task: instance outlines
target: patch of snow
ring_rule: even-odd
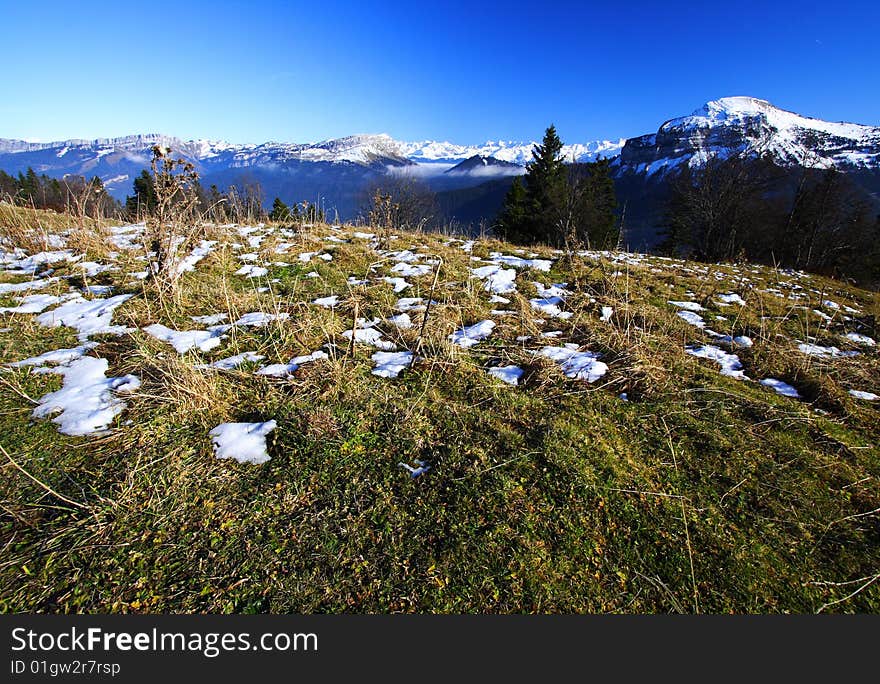
[[[82,357],[91,349],[97,346],[97,342],[88,342],[80,346],[72,348],[66,348],[49,351],[37,356],[28,358],[21,361],[6,364],[11,367],[42,366],[49,364],[68,364],[73,361]]]
[[[233,325],[238,326],[263,327],[274,321],[283,321],[289,319],[290,313],[269,314],[264,312],[251,312],[244,315],[236,321]]]
[[[209,434],[212,438],[214,453],[218,459],[231,458],[241,463],[261,464],[270,460],[266,446],[266,436],[276,428],[277,424],[275,419],[259,423],[224,423],[212,429]]]
[[[605,322],[609,322],[614,312],[613,308],[609,306],[601,306],[601,312],[600,321]]]
[[[22,303],[15,307],[4,307],[0,308],[0,313],[39,313],[48,307],[56,304],[61,301],[61,297],[43,294],[35,294],[26,296],[17,300]]]
[[[220,323],[228,318],[228,313],[218,313],[209,315],[193,316],[189,317],[195,322],[205,325],[215,325]]]
[[[849,389],[849,394],[855,398],[870,401],[875,401],[880,399],[880,395],[873,393],[865,391]]]
[[[744,374],[743,367],[737,355],[726,352],[714,345],[703,345],[686,347],[685,351],[689,354],[697,357],[711,360],[717,362],[721,367],[721,374],[739,379],[747,379]]]
[[[373,353],[371,358],[377,364],[371,372],[375,375],[387,378],[396,378],[402,370],[411,365],[415,356],[410,351],[394,352],[380,352]]]
[[[739,294],[733,293],[729,293],[727,294],[721,294],[717,296],[718,303],[721,305],[740,304],[738,305],[743,306],[747,303],[742,299]]]
[[[515,279],[516,273],[516,269],[505,269],[497,265],[490,265],[474,269],[471,269],[471,273],[484,281],[484,286],[486,291],[497,295],[516,291]],[[510,300],[504,300],[505,303]]]
[[[398,277],[383,277],[384,281],[392,285],[395,293],[399,293],[408,288],[412,285],[402,278]]]
[[[516,386],[524,373],[523,369],[515,365],[509,365],[505,366],[500,366],[489,368],[487,372],[492,376],[506,383]]]
[[[336,294],[331,296],[323,297],[315,299],[312,303],[319,306],[326,308],[332,308],[336,307],[339,303],[339,298]]]
[[[687,301],[679,301],[669,300],[668,303],[681,309],[689,311],[696,312],[702,311],[705,309],[701,305],[695,302]]]
[[[536,353],[550,359],[559,364],[566,377],[582,380],[592,383],[604,376],[608,369],[606,364],[598,360],[600,357],[599,353],[578,350],[578,345],[570,343],[561,347],[547,346]]]
[[[128,327],[112,325],[112,317],[115,309],[134,295],[130,294],[124,294],[105,299],[99,298],[88,300],[78,296],[51,310],[40,314],[36,319],[39,324],[48,327],[66,326],[76,329],[79,333],[79,339],[83,340],[94,334],[110,334],[121,335],[131,331]]]
[[[104,376],[109,365],[106,359],[83,356],[74,360],[65,366],[60,366],[49,371],[63,376],[63,385],[61,389],[43,396],[32,413],[35,418],[44,418],[60,411],[52,420],[60,426],[59,431],[64,434],[79,436],[104,431],[115,417],[125,409],[125,402],[115,396],[113,392],[130,392],[140,387],[140,379],[133,375],[111,378]]]
[[[870,347],[876,346],[876,342],[873,338],[863,335],[856,333],[846,333],[845,337],[849,340],[858,344],[864,345]]]
[[[147,333],[155,338],[172,345],[178,353],[183,354],[194,348],[204,351],[208,351],[219,346],[224,336],[220,333],[227,328],[222,326],[212,330],[199,330],[177,331],[160,324],[153,324],[142,329]]]
[[[451,342],[465,348],[475,345],[490,335],[496,325],[494,321],[489,320],[485,320],[478,323],[463,328],[452,333],[449,338]]]
[[[827,358],[851,357],[861,354],[857,351],[842,351],[835,346],[827,347],[811,343],[799,343],[798,348],[801,352],[809,355]]]
[[[682,310],[677,312],[677,316],[681,318],[691,325],[699,328],[703,328],[705,326],[705,322],[701,316],[691,311]]]
[[[797,389],[789,384],[777,379],[771,378],[766,378],[759,381],[760,384],[771,388],[777,393],[783,396],[799,399],[802,398]]]
[[[258,266],[251,264],[243,266],[234,273],[237,275],[242,275],[251,278],[262,277],[268,275],[268,268]]]
[[[248,362],[256,363],[264,359],[265,357],[254,352],[248,351],[240,354],[221,359],[210,364],[201,364],[195,367],[202,369],[206,369],[213,368],[221,370],[232,370]]]
[[[285,364],[274,364],[268,365],[255,372],[259,375],[278,377],[284,377],[292,375],[302,364],[329,358],[325,352],[319,350],[307,355],[295,357],[289,362]]]
[[[416,459],[417,467],[411,466],[405,463],[401,462],[398,463],[399,466],[405,469],[409,472],[411,478],[415,479],[430,470],[430,465],[428,465],[426,461]]]

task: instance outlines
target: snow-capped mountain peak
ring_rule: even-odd
[[[710,101],[690,115],[669,120],[662,124],[657,133],[629,139],[622,150],[619,162],[620,169],[649,175],[664,174],[684,164],[697,166],[712,158],[734,155],[768,155],[783,166],[799,165],[815,168],[875,168],[880,165],[880,127],[842,122],[830,122],[804,116],[778,108],[768,101],[752,97],[736,96]]]

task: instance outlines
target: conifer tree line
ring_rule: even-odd
[[[563,144],[553,126],[546,129],[541,145],[533,147],[533,160],[527,164],[524,179],[516,178],[506,196],[502,209],[493,226],[494,233],[500,238],[522,244],[547,244],[573,249],[577,248],[606,249],[615,247],[619,238],[619,224],[616,214],[617,202],[608,159],[600,159],[591,163],[567,163],[562,154]]]
[[[121,208],[120,203],[108,194],[100,178],[96,176],[90,179],[77,175],[68,175],[61,179],[50,177],[44,174],[38,175],[33,168],[28,168],[26,173],[12,175],[0,170],[0,200],[23,206],[69,213],[82,213],[93,218],[105,218],[118,216]]]
[[[853,280],[871,286],[880,285],[880,213],[868,194],[847,175],[835,169],[783,169],[768,158],[747,158],[735,156],[725,159],[715,158],[698,167],[685,166],[672,182],[666,210],[665,242],[661,246],[662,251],[710,262],[744,260],[797,269]]]

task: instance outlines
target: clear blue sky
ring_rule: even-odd
[[[386,132],[402,140],[438,139],[471,144],[491,139],[536,139],[552,120],[566,142],[633,136],[654,131],[665,119],[689,113],[706,101],[728,95],[754,95],[796,112],[821,118],[880,125],[880,1],[822,2],[799,0],[695,2],[515,2],[447,1],[375,2],[361,1],[261,2],[122,0],[115,2],[28,2],[0,0],[0,37],[5,65],[0,102],[0,137],[51,140],[151,132],[243,142],[284,141],[307,142],[362,132]]]

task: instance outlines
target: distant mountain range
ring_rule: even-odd
[[[0,138],[0,168],[13,174],[29,169],[55,177],[71,174],[101,177],[109,191],[120,200],[131,192],[133,178],[148,166],[153,144],[164,145],[195,163],[204,185],[260,182],[268,204],[276,195],[289,202],[304,200],[318,201],[344,219],[353,217],[364,204],[366,189],[387,174],[413,174],[441,193],[441,204],[451,217],[467,221],[492,218],[513,175],[522,173],[536,142],[491,141],[471,146],[438,141],[400,142],[387,135],[359,135],[308,144],[283,143],[241,144],[203,140],[185,141],[158,133],[115,138],[37,143]],[[614,141],[607,140],[565,145],[563,155],[568,162],[589,162],[601,157],[611,158],[619,194],[626,203],[654,195],[670,174],[684,165],[700,165],[708,159],[739,154],[768,155],[783,167],[838,168],[855,176],[870,192],[880,192],[880,127],[822,121],[782,110],[763,100],[750,97],[729,97],[709,102],[689,116],[669,119],[655,133]],[[629,214],[649,242],[654,218],[646,203]]]

